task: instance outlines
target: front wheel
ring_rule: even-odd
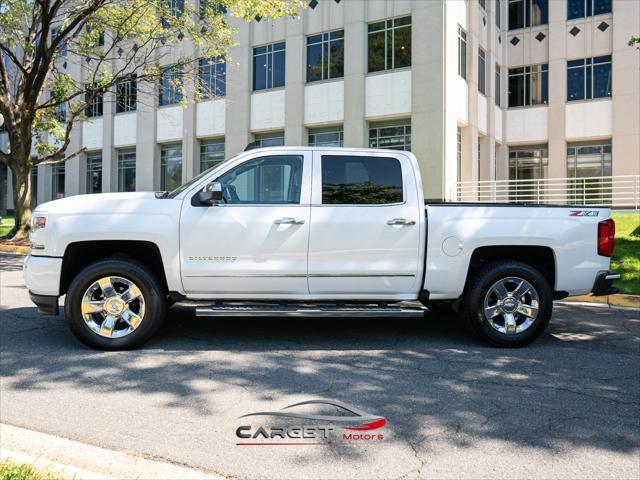
[[[525,345],[537,338],[547,327],[552,313],[553,303],[552,289],[543,275],[536,269],[524,263],[515,261],[495,261],[484,266],[471,278],[463,299],[463,315],[470,328],[484,340],[493,345],[507,347],[517,347]]]
[[[72,281],[67,292],[65,302],[65,317],[71,330],[78,339],[90,347],[103,350],[120,350],[136,348],[141,345],[157,332],[164,320],[166,312],[166,304],[162,288],[156,277],[144,264],[128,259],[104,259],[91,264],[82,270]]]

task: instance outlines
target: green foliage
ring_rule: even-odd
[[[621,293],[640,295],[640,213],[636,212],[632,213],[618,213],[611,215],[616,223],[616,237],[614,255],[612,259],[612,268],[621,274],[621,279],[615,282],[615,286],[621,289]]]
[[[31,465],[27,464],[18,464],[8,460],[3,460],[0,464],[0,479],[5,480],[58,480],[64,478],[60,476],[47,471],[40,471]]]

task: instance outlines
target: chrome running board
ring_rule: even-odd
[[[222,304],[196,306],[195,311],[196,317],[226,317],[249,316],[274,317],[284,316],[307,317],[422,317],[427,308],[422,307],[391,305],[386,306],[370,305],[336,305],[324,304],[320,305],[308,304],[287,304],[283,305],[275,304]]]

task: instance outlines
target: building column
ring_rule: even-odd
[[[196,116],[195,91],[197,87],[195,81],[188,76],[185,80],[185,91],[187,100],[186,105],[182,110],[183,121],[182,138],[182,183],[185,183],[199,173],[199,156],[197,152],[198,143],[196,137]],[[198,54],[194,45],[190,43],[185,43],[182,48],[182,54],[194,58],[198,59]],[[197,62],[194,66],[197,76],[198,68]]]
[[[345,58],[351,61],[345,61],[344,68],[344,147],[363,147],[368,145],[365,115],[365,83],[367,55],[366,50],[366,2],[352,2],[345,2],[344,11],[345,20],[344,33],[344,52]]]
[[[118,187],[117,182],[117,160],[114,148],[114,119],[116,107],[116,97],[115,92],[108,92],[104,94],[103,117],[102,160],[102,192],[112,192],[117,191]],[[84,190],[86,194],[86,182],[85,182]],[[85,156],[85,167],[86,165],[86,154]]]
[[[136,141],[136,191],[152,191],[159,188],[160,182],[160,176],[158,148],[156,144],[156,119],[157,103],[156,84],[149,82],[138,82],[137,87]]]
[[[304,64],[305,52],[304,21],[286,22],[286,49],[285,76],[286,80],[285,87],[285,145],[292,146],[306,145],[308,141],[304,124],[304,86],[306,69]]]
[[[429,2],[413,2],[412,20],[412,150],[419,161],[425,199],[442,200],[445,196],[445,163],[453,158],[456,163],[456,143],[452,152],[445,153],[445,128],[454,128],[447,133],[455,139],[457,129],[454,121],[445,127],[445,88],[444,84],[445,32],[445,2],[427,1]]]
[[[229,49],[229,60],[227,64],[226,107],[226,119],[225,154],[226,158],[243,151],[250,141],[250,133],[251,75],[252,62],[251,35],[251,25],[237,19],[229,19],[230,25],[238,29],[237,37],[238,45]]]

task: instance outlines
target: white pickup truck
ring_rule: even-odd
[[[24,264],[24,277],[32,300],[42,312],[57,314],[59,297],[65,295],[64,314],[73,333],[85,344],[100,349],[136,348],[158,331],[172,302],[191,302],[198,316],[422,316],[425,308],[451,308],[463,315],[472,329],[491,345],[521,346],[537,337],[549,323],[554,299],[580,294],[604,295],[615,291],[611,282],[620,276],[609,269],[614,243],[614,223],[607,208],[438,203],[425,205],[419,168],[414,154],[404,151],[336,148],[282,147],[246,151],[208,170],[172,192],[139,192],[73,196],[40,205],[34,212],[30,237],[31,251]]]

